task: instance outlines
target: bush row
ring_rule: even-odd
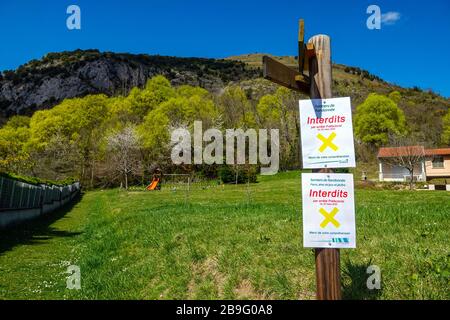
[[[0,172],[0,176],[2,177],[11,179],[30,184],[34,185],[45,184],[51,186],[64,186],[72,184],[76,182],[77,180],[73,178],[67,178],[63,180],[59,181],[44,179],[42,179],[35,177],[24,176],[11,173],[4,172]]]

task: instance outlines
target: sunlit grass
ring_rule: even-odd
[[[184,188],[164,188],[160,191],[149,192],[109,190],[87,192],[79,203],[62,218],[48,224],[54,231],[65,232],[64,236],[57,233],[33,243],[16,241],[11,237],[23,238],[22,232],[8,233],[0,238],[12,244],[2,251],[0,258],[0,298],[173,299],[314,299],[315,291],[314,256],[312,250],[302,248],[300,172],[289,172],[270,177],[260,177],[257,184],[200,187],[191,186],[188,194]],[[448,236],[450,209],[450,194],[445,192],[356,190],[357,228],[357,249],[341,250],[342,285],[345,298],[378,299],[449,299],[449,251]],[[80,265],[82,275],[82,289],[78,291],[65,289],[67,262]],[[382,289],[369,291],[366,287],[366,267],[371,264],[379,265],[382,273]],[[43,283],[51,279],[53,286],[42,289]]]

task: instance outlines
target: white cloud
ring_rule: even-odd
[[[400,21],[401,16],[399,12],[390,11],[381,15],[381,21],[382,23],[387,25],[391,25],[395,24],[399,19]]]

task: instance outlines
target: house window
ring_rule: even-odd
[[[432,160],[432,164],[433,168],[444,168],[444,161],[443,156],[434,156]]]

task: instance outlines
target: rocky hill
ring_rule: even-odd
[[[255,78],[260,75],[261,71],[248,67],[245,63],[237,61],[196,58],[181,58],[175,57],[126,54],[106,52],[102,53],[97,50],[77,50],[72,52],[50,53],[39,60],[33,60],[21,66],[15,71],[7,70],[0,73],[0,117],[7,117],[14,114],[30,114],[36,110],[51,107],[66,98],[82,96],[93,93],[104,93],[108,95],[125,94],[133,87],[142,87],[148,78],[158,74],[165,75],[174,85],[188,84],[201,86],[211,91],[218,91],[232,81]]]
[[[399,91],[403,96],[416,102],[437,104],[435,103],[440,102],[450,107],[450,99],[441,96],[435,93],[431,90],[423,90],[418,87],[406,88],[385,81],[376,75],[358,67],[347,66],[340,64],[333,64],[333,90],[334,96],[348,96],[352,97],[352,101],[355,106],[362,102],[366,98],[368,94],[373,92],[383,94],[387,94],[393,91]],[[262,69],[262,56],[267,55],[277,60],[286,65],[296,69],[298,64],[295,56],[275,56],[268,54],[258,54],[248,54],[229,57],[227,60],[244,62],[243,63],[257,70]]]
[[[72,52],[50,53],[39,60],[33,60],[13,71],[3,71],[0,75],[0,124],[8,117],[14,114],[30,114],[39,109],[49,108],[66,98],[83,96],[87,94],[102,93],[109,95],[127,94],[132,87],[144,85],[147,79],[157,74],[165,75],[174,85],[188,84],[201,86],[213,92],[218,92],[230,83],[238,84],[245,89],[249,97],[256,101],[263,95],[274,92],[278,86],[262,78],[262,54],[249,54],[231,57],[224,59],[184,58],[138,54],[100,52],[96,50],[77,50]],[[420,132],[424,141],[437,141],[441,131],[442,117],[450,107],[450,99],[441,96],[430,90],[422,90],[418,87],[406,88],[386,82],[382,79],[360,68],[334,64],[333,69],[333,96],[351,96],[353,109],[371,93],[388,94],[393,91],[398,91],[401,95],[398,105],[402,108],[414,132]],[[297,66],[296,57],[291,56],[273,57],[294,68]]]
[[[332,86],[333,96],[338,97],[348,96],[351,97],[353,111],[360,103],[362,103],[370,93],[376,93],[386,95],[397,90],[400,94],[400,99],[396,101],[398,105],[403,111],[411,131],[415,133],[415,139],[429,146],[434,146],[439,145],[440,136],[442,131],[442,118],[448,111],[450,107],[450,99],[442,96],[430,90],[423,90],[418,87],[406,88],[385,81],[379,77],[369,72],[358,67],[354,67],[337,64],[333,64],[333,84]],[[262,79],[253,79],[249,80],[241,80],[240,85],[248,90],[257,99],[262,95],[275,91],[277,86],[269,81]],[[244,55],[229,57],[230,60],[243,62],[253,69],[260,70],[262,66],[262,58],[263,54],[247,54]],[[271,57],[293,68],[297,67],[297,62],[296,57],[290,56],[273,56]]]

